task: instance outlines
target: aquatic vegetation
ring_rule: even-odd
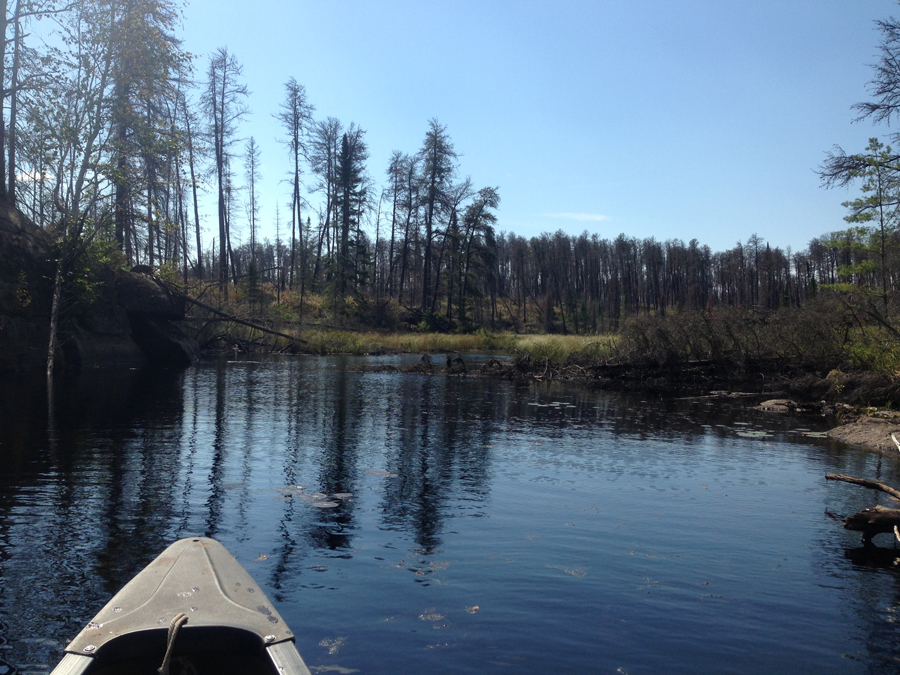
[[[333,639],[324,639],[319,642],[319,645],[327,648],[330,655],[336,654],[347,640],[347,636],[341,636]]]

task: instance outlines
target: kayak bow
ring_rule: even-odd
[[[119,673],[176,675],[180,673],[267,673],[281,675],[311,675],[294,644],[294,635],[254,580],[221,543],[213,539],[197,537],[179,540],[171,545],[123,588],[66,647],[64,658],[50,675],[112,675]]]

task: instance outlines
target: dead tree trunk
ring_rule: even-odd
[[[307,341],[291,335],[267,328],[256,323],[245,320],[217,309],[205,303],[185,295],[185,300],[226,320],[258,330],[265,333],[285,338],[293,342],[306,343]]]

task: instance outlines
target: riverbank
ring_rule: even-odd
[[[223,328],[219,319],[203,324],[197,335],[200,343],[220,350],[251,351],[258,350],[327,355],[426,354],[431,358],[415,366],[415,372],[439,374],[447,371],[443,354],[464,355],[472,353],[505,355],[494,364],[473,369],[455,363],[450,374],[513,379],[523,382],[557,380],[582,381],[601,388],[673,395],[704,395],[719,390],[752,392],[769,398],[786,397],[800,401],[900,407],[900,331],[894,326],[897,313],[865,296],[852,297],[832,289],[809,300],[804,306],[765,311],[755,308],[712,307],[708,309],[637,315],[625,318],[618,333],[598,335],[502,333],[482,329],[469,332],[425,332],[420,325],[399,320],[380,330],[346,319],[333,326],[324,309],[311,302],[304,314],[308,321],[291,314],[279,315],[273,306],[258,314],[268,328],[284,332],[281,337],[263,334],[246,325]]]
[[[699,362],[663,365],[653,365],[580,359],[570,356],[562,361],[524,355],[513,359],[487,361],[476,367],[466,367],[464,356],[445,360],[424,356],[420,362],[401,369],[390,365],[367,366],[361,369],[367,372],[403,373],[430,376],[509,379],[524,384],[565,381],[582,383],[595,389],[683,398],[699,398],[715,400],[743,400],[748,407],[773,414],[803,415],[828,418],[835,426],[827,432],[830,438],[890,455],[900,453],[900,412],[891,411],[900,404],[900,381],[893,375],[867,372],[845,373],[835,369],[822,376],[788,360],[778,359],[748,363],[722,362]]]
[[[502,334],[482,330],[466,334],[335,329],[324,325],[304,328],[302,342],[269,337],[264,341],[255,341],[253,329],[244,327],[241,338],[234,334],[205,342],[214,351],[276,351],[322,355],[359,355],[422,354],[423,361],[405,369],[409,372],[435,375],[446,374],[511,379],[524,383],[550,381],[579,381],[603,389],[653,393],[663,395],[706,395],[713,391],[746,392],[769,398],[788,397],[803,404],[842,403],[854,406],[900,407],[900,382],[890,369],[891,362],[871,345],[876,342],[873,332],[838,342],[821,308],[779,314],[765,319],[752,315],[692,314],[630,322],[619,335]],[[498,359],[475,368],[465,366],[467,354],[497,354]],[[461,357],[448,371],[445,356]],[[374,367],[396,373],[397,368],[387,365]],[[817,332],[804,335],[814,325]],[[721,335],[730,335],[727,345]]]

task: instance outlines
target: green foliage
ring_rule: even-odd
[[[868,327],[864,330],[857,328],[853,330],[844,349],[848,359],[853,368],[866,371],[887,373],[894,375],[900,372],[900,341],[886,329],[882,327]]]
[[[165,262],[158,267],[157,272],[162,279],[167,282],[173,284],[179,284],[181,281],[181,272],[179,264],[177,260]]]
[[[251,305],[260,303],[264,297],[260,285],[260,276],[259,267],[255,259],[251,259],[248,265],[246,274],[243,282],[245,291],[247,298]]]
[[[900,222],[900,181],[896,160],[889,145],[885,146],[876,138],[871,138],[865,152],[848,157],[840,157],[846,162],[839,179],[845,183],[861,180],[861,197],[842,203],[850,211],[844,219],[851,225],[847,230],[837,233],[825,243],[828,247],[841,252],[845,260],[838,268],[838,273],[844,281],[872,287],[880,285],[884,303],[887,302],[887,280],[891,258],[897,256],[896,245],[891,242]]]
[[[424,333],[435,332],[435,313],[430,310],[427,310],[422,313],[422,318],[418,325],[419,331]]]
[[[78,250],[78,254],[72,256],[67,265],[67,295],[73,300],[79,303],[93,303],[97,300],[103,288],[103,280],[100,272],[105,268],[127,268],[126,260],[113,241],[101,236],[80,239],[81,246]]]

